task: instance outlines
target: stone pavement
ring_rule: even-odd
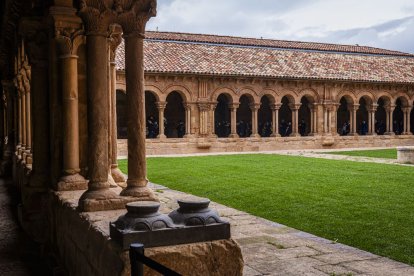
[[[2,179],[0,179],[0,276],[6,275],[15,276],[38,275],[50,275],[43,261],[39,258],[37,249],[33,243],[26,236],[18,225],[16,215],[13,211],[16,209],[15,203],[8,190],[7,183]]]
[[[263,275],[329,275],[334,276],[342,275],[346,276],[357,275],[414,275],[414,267],[379,256],[348,246],[325,239],[276,223],[215,203],[211,203],[211,207],[215,208],[223,218],[231,223],[232,238],[240,244],[245,262],[244,276]],[[162,203],[162,212],[167,212],[177,208],[176,199],[186,197],[190,195],[169,189],[160,185],[153,186]]]

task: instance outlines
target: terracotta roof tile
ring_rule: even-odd
[[[148,32],[144,45],[145,58],[144,67],[146,72],[195,74],[212,75],[249,76],[278,78],[311,79],[343,80],[394,83],[414,83],[414,57],[407,54],[403,55],[399,54],[391,55],[392,51],[378,49],[382,54],[352,53],[346,52],[326,51],[297,48],[282,49],[268,46],[264,47],[255,45],[204,42],[196,41],[186,41],[187,33],[184,38],[171,40],[159,39],[159,36],[177,36],[177,33],[160,33]],[[121,43],[117,55],[117,69],[124,70],[124,45]],[[326,48],[342,47],[343,45],[326,44]],[[207,36],[209,38],[215,37],[223,40],[227,37]],[[229,38],[232,42],[235,38]],[[272,40],[268,44],[276,41]]]

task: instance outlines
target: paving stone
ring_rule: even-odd
[[[316,266],[315,268],[329,275],[342,276],[351,276],[362,275],[357,272],[351,269],[338,265],[328,265],[330,264],[326,265]]]
[[[382,257],[374,259],[358,261],[348,262],[343,264],[344,267],[363,273],[367,275],[378,275],[378,276],[382,275],[386,276],[390,275],[414,275],[414,267],[409,266],[409,265],[394,261],[387,258]]]
[[[314,257],[314,258],[329,264],[338,264],[346,262],[358,261],[363,260],[375,258],[379,258],[380,257],[374,255],[374,257],[370,255],[364,255],[356,253],[344,252],[338,252],[334,253],[322,254]]]

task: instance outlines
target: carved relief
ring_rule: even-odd
[[[116,50],[121,43],[122,41],[122,29],[117,25],[111,25],[110,28],[110,32],[108,42],[109,40],[110,52],[110,61],[113,62],[115,61],[116,51]]]
[[[115,0],[114,7],[117,14],[117,21],[123,28],[124,34],[129,35],[137,35],[144,38],[145,28],[146,24],[150,18],[156,16],[156,0],[139,1],[137,0],[133,1],[119,0]]]
[[[55,31],[55,36],[61,55],[77,55],[78,47],[85,43],[86,43],[86,37],[84,36],[84,32],[82,29],[64,28],[57,28]]]

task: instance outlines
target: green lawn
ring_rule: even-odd
[[[341,151],[323,152],[327,154],[343,155],[352,156],[371,157],[378,158],[393,159],[397,159],[397,151],[394,147],[393,149],[389,149],[371,150],[366,150],[346,151]]]
[[[319,159],[289,156],[267,155],[234,155],[175,158],[148,158],[148,176],[151,181],[178,190],[209,198],[214,201],[320,236],[414,265],[414,168],[410,167],[381,164]],[[121,168],[125,171],[126,160],[120,161]]]

